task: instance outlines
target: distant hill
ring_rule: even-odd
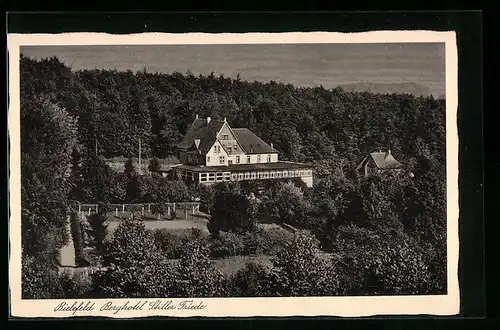
[[[416,96],[430,96],[431,94],[429,87],[414,83],[354,83],[350,84],[339,85],[343,90],[351,92],[368,92],[382,94],[391,94],[395,93],[402,94],[412,94]]]

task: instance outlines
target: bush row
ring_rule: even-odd
[[[212,258],[222,258],[231,256],[263,254],[274,255],[293,239],[293,234],[283,228],[275,227],[277,228],[261,229],[245,235],[241,235],[229,232],[220,232],[217,237],[213,237],[206,233],[200,231],[186,230],[181,230],[175,231],[164,229],[156,229],[153,231],[155,239],[157,243],[167,258],[172,259],[176,259],[180,258],[184,251],[187,243],[192,240],[193,235],[197,235],[199,240],[210,247],[210,253]]]

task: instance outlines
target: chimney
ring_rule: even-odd
[[[199,117],[198,114],[195,115],[196,119],[200,118]]]
[[[226,123],[226,117],[224,117],[224,123]]]
[[[211,119],[211,117],[207,117],[206,120],[207,121],[207,125],[210,123]]]
[[[273,147],[273,143],[270,143],[271,149],[275,149]]]

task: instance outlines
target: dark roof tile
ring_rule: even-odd
[[[207,153],[210,148],[216,140],[216,135],[224,125],[224,121],[212,119],[207,125],[207,119],[197,118],[188,130],[182,141],[176,146],[180,149],[186,149],[190,148],[195,140],[199,138],[200,142],[198,148],[203,154]]]
[[[273,148],[252,132],[246,128],[231,128],[238,141],[244,150],[246,154],[251,154],[272,153],[277,153],[277,150]]]

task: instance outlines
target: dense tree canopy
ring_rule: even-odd
[[[267,83],[242,81],[215,75],[202,76],[140,72],[104,70],[87,70],[72,72],[56,59],[37,61],[21,57],[21,78],[26,92],[44,93],[68,109],[78,120],[79,141],[90,152],[94,152],[97,140],[98,152],[105,157],[122,156],[137,156],[138,139],[143,140],[144,155],[152,154],[161,158],[174,153],[174,149],[197,114],[214,118],[226,117],[233,127],[247,127],[268,142],[272,142],[282,158],[297,161],[315,162],[322,165],[332,159],[342,159],[343,167],[347,171],[369,151],[380,146],[391,147],[394,154],[406,162],[419,156],[435,157],[439,163],[444,164],[445,132],[444,122],[445,114],[443,104],[436,99],[395,94],[391,95],[345,92],[341,89],[327,90],[321,87],[311,88],[301,88],[274,82]],[[335,162],[337,168],[341,162]]]
[[[23,293],[34,298],[51,291],[36,278],[43,272],[52,282],[57,251],[66,242],[69,198],[84,202],[120,203],[125,202],[157,202],[156,213],[163,214],[167,202],[185,201],[199,198],[211,216],[209,228],[214,235],[221,231],[237,235],[255,231],[258,221],[269,220],[311,230],[320,243],[319,247],[304,238],[296,238],[276,260],[274,270],[269,273],[257,267],[240,272],[234,281],[240,283],[247,271],[256,280],[237,295],[244,295],[264,287],[279,295],[331,294],[338,292],[337,278],[348,293],[413,293],[444,292],[446,288],[446,186],[445,103],[432,98],[401,94],[386,95],[360,92],[347,92],[341,89],[305,88],[273,82],[244,81],[215,75],[169,74],[108,70],[71,70],[55,58],[37,61],[21,56],[21,157],[23,249]],[[314,170],[314,188],[308,188],[296,182],[289,184],[269,180],[263,183],[223,184],[212,187],[193,185],[161,177],[157,159],[174,155],[176,146],[197,114],[202,117],[226,118],[232,127],[247,127],[278,150],[280,159],[310,163]],[[173,279],[163,273],[157,273],[153,266],[162,263],[161,272],[172,268],[164,261],[150,234],[139,224],[127,222],[103,248],[104,266],[113,270],[100,288],[115,297],[165,294],[171,291],[169,280],[192,284],[184,293],[214,295],[221,290],[220,278],[212,270],[204,246],[190,245],[191,256],[185,256],[179,267],[189,277]],[[353,170],[368,153],[379,147],[388,147],[405,168],[401,175],[378,175],[369,178],[359,177]],[[137,157],[140,142],[144,158],[153,157],[149,167],[152,173],[142,174],[134,169],[132,160],[118,173],[105,163],[105,157]],[[318,249],[337,255],[339,261],[325,262]],[[196,278],[194,271],[209,271],[211,278]],[[317,275],[327,276],[332,282],[321,282]],[[212,283],[200,292],[199,282]],[[165,279],[153,285],[154,278]]]

